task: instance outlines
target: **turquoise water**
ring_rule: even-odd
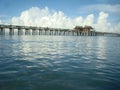
[[[99,37],[95,36],[91,37],[73,36],[26,36],[22,35],[24,36],[0,36],[0,90],[119,90],[120,86],[120,37]]]

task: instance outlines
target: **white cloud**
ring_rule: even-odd
[[[71,18],[67,16],[61,11],[56,12],[55,10],[54,12],[50,11],[46,6],[44,9],[41,9],[37,7],[33,7],[28,10],[23,11],[19,17],[13,17],[12,20],[12,24],[24,25],[28,25],[39,26],[46,27],[61,28],[71,28],[71,29],[75,27],[77,25],[92,25],[94,20],[94,15],[92,14],[88,15],[85,20],[84,20],[82,16],[81,16],[75,18]]]
[[[13,17],[11,20],[12,24],[19,25],[25,25],[30,26],[28,25],[37,26],[45,27],[60,28],[66,28],[73,29],[74,27],[80,25],[78,26],[90,25],[94,27],[95,27],[96,32],[97,31],[106,32],[119,32],[120,34],[120,22],[117,22],[119,23],[115,25],[107,21],[109,21],[109,14],[104,12],[100,12],[98,17],[95,17],[94,14],[91,14],[89,15],[85,18],[84,18],[81,16],[75,17],[77,18],[72,18],[65,15],[62,11],[57,11],[59,12],[49,10],[49,9],[50,8],[46,7],[42,9],[37,7],[33,7],[29,9],[22,12],[20,16],[16,17]],[[1,24],[3,22],[1,21],[0,21]]]
[[[41,9],[37,7],[33,7],[28,10],[22,12],[20,16],[21,17],[14,17],[12,18],[12,22],[13,24],[28,25],[40,26],[45,27],[54,27],[58,28],[62,27],[66,27],[65,24],[71,23],[70,20],[71,22],[70,18],[66,17],[63,12],[59,11],[60,12],[50,12],[50,10],[46,7],[43,9]]]
[[[94,24],[96,28],[97,31],[108,32],[114,32],[117,33],[115,32],[120,33],[120,22],[119,22],[116,24],[115,24],[108,22],[109,15],[107,13],[101,12],[100,11],[99,16],[97,20],[97,22],[98,23]]]
[[[109,30],[109,25],[111,24],[107,21],[108,19],[108,14],[103,12],[100,12],[99,15],[99,17],[98,17],[96,25],[95,25],[97,30],[102,31],[104,32]]]
[[[91,25],[92,26],[94,22],[94,16],[95,15],[91,14],[89,15],[88,15],[84,21],[84,25]]]

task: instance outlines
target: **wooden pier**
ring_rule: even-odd
[[[10,30],[9,31],[9,35],[14,35],[16,31],[17,33],[17,35],[54,35],[58,36],[56,35],[61,36],[100,36],[109,35],[120,36],[120,34],[106,33],[100,32],[96,32],[91,26],[87,26],[81,27],[82,26],[77,26],[73,29],[66,29],[56,28],[40,27],[30,26],[26,26],[10,25],[0,25],[0,35],[6,35],[6,29]]]

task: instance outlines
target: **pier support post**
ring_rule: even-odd
[[[42,35],[42,29],[39,29],[39,35]]]
[[[86,34],[87,37],[89,32],[89,31],[87,31]]]
[[[30,35],[30,31],[27,27],[25,30],[25,35]]]
[[[79,35],[80,37],[80,31],[76,31],[78,37]]]
[[[53,35],[57,35],[57,30],[55,30],[55,34]]]
[[[32,29],[32,35],[37,35],[37,30],[36,29]]]
[[[82,35],[80,30],[79,34],[80,32],[80,37]]]
[[[92,36],[95,36],[95,32],[93,30],[92,32]]]
[[[9,35],[14,35],[14,29],[13,28],[9,28]]]
[[[88,36],[90,36],[90,30],[88,33]]]
[[[97,33],[95,31],[95,36],[97,36]]]
[[[5,28],[0,28],[0,35],[5,35]]]
[[[52,31],[51,29],[49,35],[52,35]]]
[[[47,30],[45,28],[44,33],[44,35],[47,35]]]
[[[23,35],[23,30],[20,28],[18,28],[18,35]]]

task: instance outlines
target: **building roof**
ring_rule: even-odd
[[[83,29],[83,27],[81,26],[77,26],[73,29]]]
[[[92,26],[84,26],[84,29],[93,29]]]

